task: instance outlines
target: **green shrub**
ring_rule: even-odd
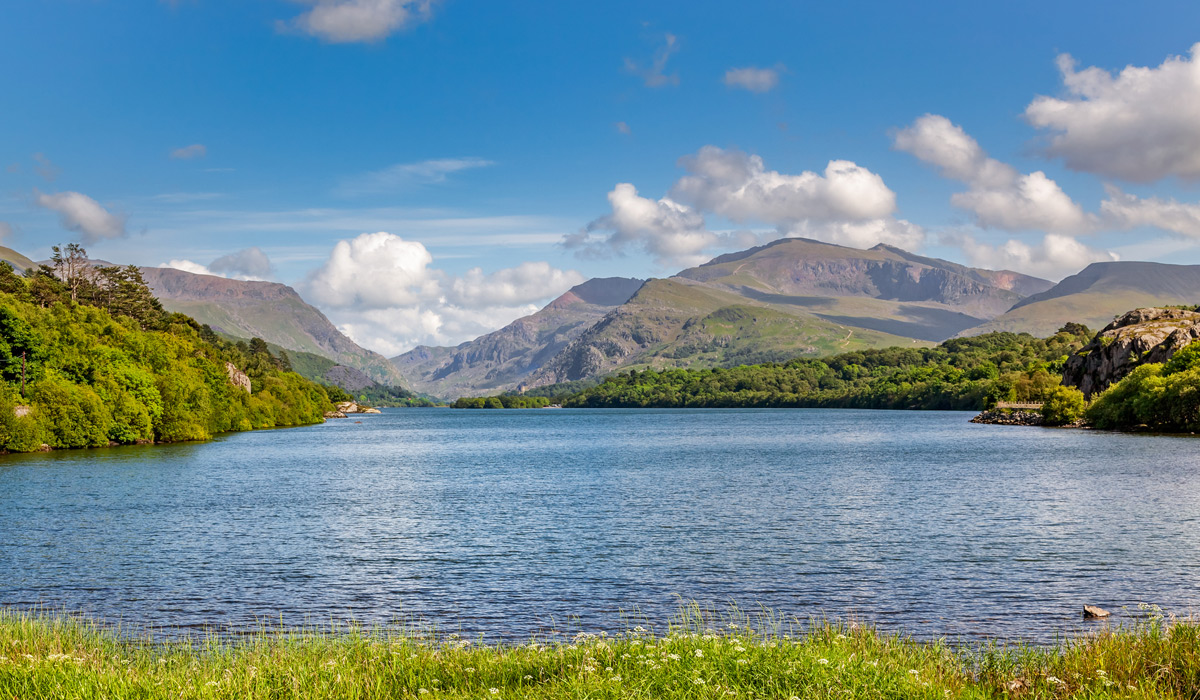
[[[1083,417],[1087,403],[1082,393],[1074,387],[1058,386],[1051,390],[1045,398],[1043,404],[1042,412],[1044,424],[1052,426],[1066,425],[1074,423]]]

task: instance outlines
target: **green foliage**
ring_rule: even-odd
[[[75,266],[72,287],[44,268],[24,279],[8,273],[0,264],[0,450],[29,452],[42,447],[70,448],[158,441],[206,440],[220,432],[320,422],[332,403],[324,388],[289,371],[287,358],[264,351],[260,341],[242,350],[185,315],[165,313],[146,289],[136,268],[100,268],[94,277]],[[225,363],[241,368],[251,379],[253,395],[231,384]],[[24,399],[20,396],[23,353],[27,388]],[[83,250],[67,251],[77,258]]]
[[[496,397],[465,397],[457,399],[450,407],[462,409],[477,409],[484,408],[488,409],[537,408],[544,408],[550,405],[550,399],[542,396],[504,395]]]
[[[1087,420],[1098,428],[1124,430],[1142,427],[1167,432],[1200,432],[1200,341],[1179,350],[1166,364],[1147,364],[1138,366],[1128,375],[1095,398],[1086,413]]]
[[[1077,388],[1060,385],[1049,390],[1044,397],[1042,411],[1044,425],[1055,426],[1066,425],[1074,423],[1083,417],[1087,404],[1085,397]]]
[[[769,363],[725,369],[633,371],[609,377],[602,383],[567,398],[563,405],[577,407],[824,407],[955,410],[977,410],[1000,401],[1044,401],[1061,384],[1058,374],[1064,357],[1088,342],[1088,329],[1075,323],[1047,339],[1004,332],[946,341],[935,348],[900,347],[852,352],[821,359],[798,359],[785,363]]]

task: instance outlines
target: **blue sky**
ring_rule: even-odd
[[[12,4],[0,26],[0,95],[0,229],[6,245],[40,258],[56,243],[82,239],[95,258],[282,281],[295,286],[361,344],[391,354],[420,343],[456,343],[504,324],[589,276],[664,276],[716,254],[792,234],[865,247],[881,241],[965,263],[1060,278],[1095,260],[1130,258],[1200,264],[1200,69],[1189,53],[1200,38],[1200,7],[1192,3],[932,3],[628,2],[584,3],[381,0],[42,0]]]

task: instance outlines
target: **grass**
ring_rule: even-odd
[[[483,645],[462,639],[386,629],[264,630],[247,636],[158,641],[148,635],[130,637],[78,618],[0,610],[0,699],[42,698],[353,698],[723,698],[1195,698],[1200,697],[1200,624],[1153,619],[1134,628],[1107,630],[1050,648],[995,645],[966,649],[879,633],[870,628],[832,623],[809,623],[802,633],[774,618],[716,622],[694,607],[685,611],[667,634],[657,637],[637,627],[614,637],[583,634],[556,642],[544,640],[517,645]]]

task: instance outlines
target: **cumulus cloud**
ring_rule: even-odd
[[[625,70],[642,78],[645,85],[654,88],[679,84],[679,74],[666,74],[666,65],[671,56],[679,49],[677,35],[666,33],[663,39],[663,44],[656,52],[649,65],[645,66],[629,58],[625,58]]]
[[[726,150],[706,145],[696,155],[683,157],[679,163],[689,172],[671,187],[671,197],[738,222],[757,220],[779,225],[789,225],[807,220],[844,221],[862,221],[890,216],[895,209],[896,197],[879,175],[850,161],[840,160],[830,161],[822,174],[806,171],[794,176],[767,170],[761,157],[734,150]]]
[[[436,0],[302,0],[313,7],[289,22],[282,24],[283,28],[302,32],[331,43],[377,42],[400,30],[429,19]]]
[[[94,199],[78,192],[69,191],[52,194],[43,194],[35,191],[35,205],[58,212],[63,228],[80,233],[83,242],[90,244],[100,240],[122,237],[126,235],[125,219],[124,215],[115,215],[109,212]]]
[[[1200,238],[1200,206],[1157,197],[1142,199],[1111,186],[1106,187],[1108,197],[1100,204],[1099,213],[1086,212],[1042,171],[1022,175],[1012,167],[989,157],[973,138],[943,116],[927,114],[894,135],[894,146],[938,168],[943,176],[966,183],[970,190],[952,195],[950,203],[972,213],[978,226],[1012,231],[1040,231],[1061,235],[1078,235],[1106,231],[1122,231],[1143,227],[1152,227],[1184,236]]]
[[[1192,238],[1200,238],[1200,204],[1188,204],[1169,199],[1154,197],[1142,199],[1126,193],[1114,186],[1106,187],[1108,198],[1100,203],[1101,216],[1105,223],[1113,228],[1128,229],[1143,227],[1151,227]]]
[[[1069,168],[1138,182],[1151,182],[1171,176],[1194,180],[1200,176],[1200,42],[1191,47],[1190,56],[1171,56],[1158,67],[1128,66],[1115,75],[1096,66],[1080,70],[1069,55],[1059,55],[1057,62],[1067,94],[1063,97],[1038,96],[1025,110],[1025,116],[1031,124],[1050,133],[1046,154],[1062,158]]]
[[[171,259],[170,261],[160,264],[159,267],[175,269],[195,274],[210,275],[215,275],[209,268],[201,264],[185,259]]]
[[[187,160],[201,158],[205,157],[207,153],[207,148],[202,144],[194,144],[174,149],[169,152],[170,159]]]
[[[802,236],[861,248],[884,242],[912,249],[923,244],[925,233],[919,226],[894,218],[895,196],[880,176],[850,161],[830,161],[822,174],[806,171],[795,176],[767,170],[760,156],[709,146],[679,161],[688,173],[675,183],[667,196],[656,200],[639,195],[633,184],[619,183],[608,196],[611,212],[563,239],[562,243],[581,257],[596,258],[637,249],[650,253],[661,266],[700,264],[720,249],[743,248],[785,236]],[[739,224],[764,223],[775,227],[774,233],[755,233],[745,230],[718,233],[707,228],[704,213],[712,213]]]
[[[494,162],[486,159],[475,157],[432,159],[418,162],[398,164],[348,180],[339,187],[339,193],[346,195],[370,194],[391,191],[414,185],[443,183],[453,174],[462,171],[493,166]]]
[[[689,207],[666,197],[656,200],[640,196],[633,184],[619,183],[608,195],[611,212],[591,222],[584,230],[564,238],[563,245],[583,257],[599,258],[614,254],[624,254],[633,248],[652,254],[657,264],[690,266],[704,262],[710,257],[703,253],[719,244],[721,237],[707,229],[702,215]]]
[[[1038,230],[1061,234],[1080,234],[1093,230],[1097,223],[1052,180],[1040,171],[1023,175],[1010,166],[989,157],[979,144],[960,127],[941,115],[928,114],[894,134],[894,146],[940,169],[943,176],[966,183],[970,190],[951,196],[952,204],[972,213],[980,226],[1013,231]]]
[[[726,71],[723,81],[727,87],[743,89],[759,94],[767,92],[775,88],[779,82],[782,66],[768,68],[759,68],[755,67],[733,68]]]
[[[251,247],[218,258],[209,264],[208,268],[214,273],[224,276],[246,279],[268,279],[272,273],[272,265],[267,255],[259,247]]]
[[[942,236],[941,243],[961,248],[972,265],[989,269],[1009,269],[1051,279],[1058,279],[1076,272],[1094,262],[1114,261],[1120,259],[1116,253],[1094,249],[1071,237],[1055,234],[1046,234],[1040,243],[1032,245],[1023,241],[1011,239],[997,246],[981,242],[972,236],[964,234],[950,234]]]
[[[338,242],[324,264],[310,275],[303,286],[308,296],[327,311],[344,332],[359,343],[390,355],[402,352],[418,344],[456,344],[501,327],[583,281],[579,272],[559,270],[543,262],[529,262],[488,273],[477,267],[458,278],[434,267],[434,258],[424,245],[386,232],[376,232]]]

